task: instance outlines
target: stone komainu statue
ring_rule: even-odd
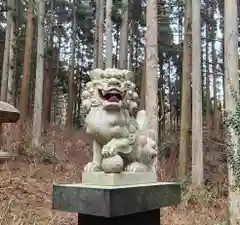
[[[152,171],[152,161],[157,155],[157,147],[153,132],[147,129],[147,116],[144,110],[138,111],[136,118],[134,116],[137,110],[139,99],[133,79],[133,73],[127,70],[113,69],[108,69],[104,70],[96,69],[90,72],[91,81],[86,84],[82,96],[83,99],[82,104],[86,113],[86,132],[92,136],[94,140],[93,145],[93,160],[86,165],[84,170],[93,172],[102,171],[109,173],[119,173],[123,171],[134,172],[143,172]]]

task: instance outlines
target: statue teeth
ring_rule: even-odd
[[[106,94],[121,94],[121,92],[117,90],[112,90],[104,91],[103,89],[102,93],[104,97]]]
[[[107,94],[103,89],[102,91],[102,95],[105,96]]]

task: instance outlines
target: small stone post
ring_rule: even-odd
[[[13,106],[9,104],[6,102],[0,101],[0,140],[3,140],[2,139],[2,124],[5,123],[16,123],[18,120],[20,116],[20,112]],[[0,150],[0,163],[4,162],[11,158],[11,157],[10,153],[6,152],[1,149]],[[2,142],[0,141],[1,146],[2,144]]]

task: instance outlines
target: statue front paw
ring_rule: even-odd
[[[104,158],[108,158],[111,157],[116,156],[118,152],[117,151],[117,150],[114,145],[108,144],[104,146],[103,145],[102,151],[102,155]]]
[[[95,162],[90,162],[84,167],[84,171],[87,172],[98,172],[103,171],[101,166],[99,165]]]

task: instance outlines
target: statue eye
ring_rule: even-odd
[[[132,90],[133,89],[137,88],[136,87],[136,86],[133,82],[131,85]]]
[[[128,94],[132,96],[133,95],[133,91],[131,89],[130,91],[129,89]]]
[[[154,143],[152,146],[153,149],[156,149],[157,147],[156,143],[155,145]]]

